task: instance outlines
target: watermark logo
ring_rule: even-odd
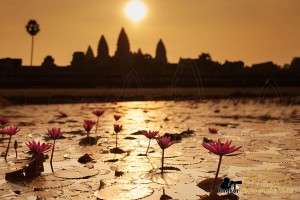
[[[220,184],[218,191],[220,193],[228,193],[226,194],[233,193],[238,193],[238,190],[236,186],[243,183],[241,182],[243,181],[234,181],[227,177],[225,177],[223,181],[224,182]]]
[[[243,193],[257,193],[255,194],[263,193],[268,194],[273,193],[271,194],[280,193],[294,193],[295,191],[295,185],[292,179],[289,175],[275,176],[266,169],[264,171],[256,173],[253,173],[253,175],[249,177],[244,180],[244,184],[245,188],[240,188],[240,192]]]

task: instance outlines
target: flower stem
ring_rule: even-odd
[[[145,153],[146,157],[150,146],[151,139],[149,139],[148,148],[147,146],[146,155]]]
[[[215,187],[215,185],[217,181],[218,176],[221,164],[222,159],[222,155],[220,155],[219,160],[218,166],[215,178],[213,184],[211,191],[213,191]]]
[[[10,144],[11,140],[11,136],[12,138],[11,134],[10,136],[7,148],[5,156],[5,161],[7,158],[7,156]]]
[[[95,137],[97,137],[97,133],[99,120],[99,116],[97,119],[97,120],[95,132]]]
[[[87,144],[87,143],[89,136],[89,132],[87,132],[87,134],[85,142],[85,147]]]
[[[162,149],[162,162],[161,173],[163,174],[164,160],[164,149]]]
[[[117,140],[118,138],[117,137],[118,133],[116,131],[116,142],[115,140],[116,146],[116,150],[117,148]]]
[[[52,162],[53,158],[54,151],[55,145],[56,140],[54,140],[53,147],[52,146],[52,151],[50,160],[50,164],[52,172],[53,173],[54,173],[53,166]]]
[[[15,152],[16,154],[16,159],[18,155],[17,152],[17,146],[18,148],[17,140],[15,140],[14,145]]]

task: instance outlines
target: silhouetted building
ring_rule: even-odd
[[[74,52],[73,54],[73,58],[71,62],[71,66],[76,67],[84,67],[84,66],[86,63],[86,58],[84,52]]]
[[[162,40],[160,39],[157,45],[155,59],[156,61],[163,64],[167,64],[167,62],[166,49],[164,44]]]
[[[221,64],[215,61],[213,61],[211,55],[208,53],[203,53],[199,55],[197,63],[198,64],[201,75],[213,75],[220,74],[220,68]]]
[[[293,59],[291,63],[290,68],[292,71],[298,71],[299,73],[300,69],[300,57],[297,57],[293,58]]]
[[[88,46],[87,53],[86,51],[85,57],[87,62],[90,62],[94,60],[95,58],[94,54],[92,50],[91,46]]]
[[[97,57],[97,61],[101,64],[107,64],[109,60],[110,56],[109,58],[109,50],[105,37],[102,35],[99,42],[98,46]]]
[[[266,63],[253,64],[251,70],[256,73],[260,75],[263,75],[264,76],[268,74],[269,75],[271,75],[279,70],[279,66],[276,65],[272,62],[264,62]]]
[[[54,62],[54,58],[52,56],[48,55],[49,56],[46,56],[41,66],[42,67],[50,68],[55,67],[57,67]]]
[[[9,70],[14,68],[21,67],[22,63],[22,60],[20,59],[4,58],[2,59],[0,59],[0,67],[1,67],[0,71],[4,68]]]
[[[139,48],[136,54],[138,56],[143,56],[142,50]]]
[[[132,53],[130,51],[130,47],[128,38],[125,32],[124,28],[122,28],[118,39],[116,52],[115,53],[115,58],[119,59],[122,63],[123,64],[127,65],[131,63],[132,55]]]
[[[56,67],[53,56],[47,56],[41,65],[43,67],[21,67],[22,63],[22,59],[12,59],[8,58],[0,59],[0,86],[11,87],[31,87],[37,84],[54,87],[71,87],[78,86],[79,82],[81,87],[122,87],[124,82],[130,84],[130,79],[136,79],[140,88],[140,84],[146,87],[206,87],[214,86],[219,87],[254,86],[260,87],[265,84],[266,80],[272,79],[280,86],[300,86],[300,57],[297,57],[292,60],[291,64],[282,69],[277,65],[271,62],[255,64],[251,67],[246,67],[242,61],[233,62],[227,61],[223,64],[213,60],[209,53],[201,53],[198,58],[193,59],[189,58],[185,59],[181,58],[178,64],[174,64],[168,63],[165,45],[161,39],[158,41],[154,58],[140,49],[133,53],[130,50],[130,46],[129,41],[124,29],[122,27],[117,43],[117,48],[114,56],[109,57],[109,48],[104,36],[102,35],[99,41],[96,58],[90,45],[86,52],[74,52],[70,67]]]
[[[223,70],[224,70],[226,74],[231,75],[236,75],[241,73],[245,66],[244,67],[244,62],[240,61],[232,62],[226,60],[224,64],[223,65]]]

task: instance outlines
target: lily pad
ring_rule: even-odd
[[[86,178],[97,175],[100,172],[96,169],[90,169],[83,167],[82,168],[64,169],[60,170],[55,172],[55,176],[57,177],[69,179],[79,179]]]
[[[148,163],[141,163],[138,162],[134,163],[123,163],[118,165],[118,169],[125,172],[145,172],[155,169],[153,168],[157,168],[157,165]]]
[[[249,154],[245,156],[245,158],[251,160],[259,162],[279,163],[289,162],[293,160],[286,155],[277,154],[265,153],[258,153],[254,152],[254,153]]]
[[[108,199],[106,200],[115,199],[128,199],[132,200],[137,199],[141,199],[149,196],[153,194],[153,189],[151,189],[144,185],[133,185],[127,184],[129,185],[115,185],[101,189],[100,190],[95,192],[94,194],[97,198],[102,199]]]
[[[55,177],[51,175],[47,176],[40,176],[35,178],[34,180],[30,181],[25,181],[25,185],[26,185],[32,188],[37,189],[44,189],[57,188],[73,184],[75,182],[68,180],[66,180]]]
[[[152,181],[159,184],[166,185],[174,185],[178,183],[182,183],[187,184],[191,183],[195,180],[194,179],[191,175],[187,174],[180,173],[174,172],[164,172],[163,174],[159,172],[152,175]]]

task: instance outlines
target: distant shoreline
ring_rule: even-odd
[[[274,98],[285,98],[300,97],[300,87],[282,87],[278,88],[266,87],[227,87],[223,88],[217,87],[211,87],[209,88],[133,88],[58,88],[16,88],[12,89],[0,88],[0,103],[4,101],[8,104],[16,105],[17,104],[53,104],[76,103],[99,102],[137,101],[158,100],[197,100],[225,98],[258,98],[262,99],[271,97]]]

